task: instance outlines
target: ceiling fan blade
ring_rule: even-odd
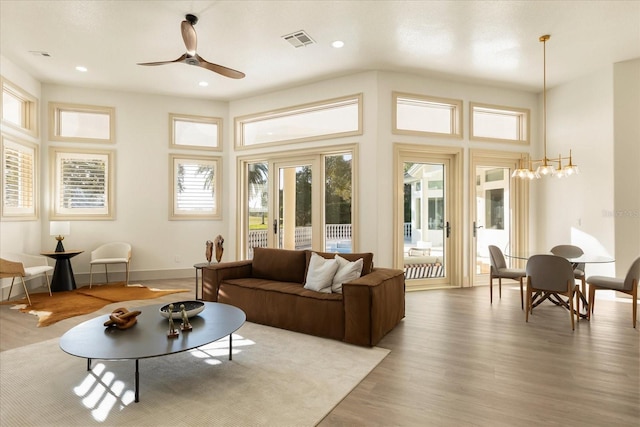
[[[162,65],[167,64],[173,63],[182,62],[187,58],[187,54],[183,54],[182,56],[175,60],[169,61],[150,62],[146,63],[137,63],[137,65],[152,66]]]
[[[192,56],[196,55],[197,43],[197,35],[192,23],[184,19],[181,24],[181,31],[182,35],[188,54]]]
[[[241,79],[245,77],[245,74],[239,71],[228,68],[217,64],[211,63],[205,60],[197,54],[195,56],[199,63],[199,66],[227,77],[235,79]]]

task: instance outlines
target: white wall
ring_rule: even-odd
[[[613,67],[609,67],[547,91],[547,147],[548,157],[567,155],[572,148],[575,163],[579,166],[581,173],[576,176],[560,179],[549,177],[533,182],[532,187],[537,187],[537,201],[532,207],[537,213],[536,233],[538,237],[536,250],[548,250],[556,244],[575,244],[588,253],[615,256],[614,227],[614,218],[602,213],[614,210],[613,139]],[[591,265],[587,267],[587,275],[599,274],[614,275],[615,264]]]
[[[169,149],[169,112],[175,113],[222,117],[226,128],[228,124],[227,103],[173,97],[50,85],[44,84],[42,91],[42,103],[41,114],[46,118],[49,101],[116,107],[116,144],[50,143],[47,139],[47,120],[42,125],[45,154],[47,147],[55,145],[115,150],[115,221],[71,221],[71,235],[64,239],[65,249],[84,249],[84,253],[72,259],[76,280],[87,281],[88,277],[81,275],[89,271],[90,251],[103,243],[111,241],[126,241],[132,243],[131,279],[159,277],[181,277],[194,275],[193,263],[205,261],[205,241],[214,239],[217,234],[227,235],[227,217],[214,221],[169,221],[169,152],[178,152],[191,154],[220,155],[210,152]],[[42,248],[53,250],[55,241],[48,233],[48,208],[42,213]],[[42,196],[44,206],[48,206],[50,195],[49,162],[43,163]],[[227,200],[223,191],[223,204]]]
[[[37,253],[40,251],[41,231],[40,224],[36,221],[2,221],[0,224],[0,252],[16,252]],[[0,54],[0,72],[2,76],[28,93],[39,99],[41,95],[41,86],[39,82],[8,59]],[[41,146],[41,137],[34,138],[14,131],[10,128],[2,128],[2,131],[16,135],[20,138],[34,143]],[[40,147],[40,153],[42,158],[42,147]],[[40,212],[42,212],[42,206],[40,206]]]
[[[225,261],[236,259],[237,200],[236,195],[237,157],[261,152],[274,152],[330,144],[358,143],[359,147],[358,182],[358,210],[359,234],[356,249],[375,252],[377,266],[391,266],[393,258],[392,146],[394,142],[458,146],[464,149],[464,202],[468,200],[468,149],[473,148],[541,152],[539,127],[531,129],[532,146],[526,147],[509,144],[471,142],[468,138],[468,103],[472,101],[531,109],[531,123],[540,122],[541,95],[413,75],[369,71],[226,103],[202,100],[51,85],[42,85],[41,100],[43,146],[41,153],[45,160],[48,148],[46,111],[48,101],[116,106],[116,144],[72,144],[81,147],[113,148],[116,152],[116,217],[114,221],[73,221],[71,235],[65,239],[65,246],[87,251],[72,260],[79,282],[87,282],[89,251],[105,241],[126,240],[133,244],[132,278],[185,277],[194,275],[192,264],[204,260],[204,243],[219,234],[225,237]],[[531,184],[531,248],[545,250],[554,244],[571,242],[608,254],[614,255],[614,220],[601,215],[603,211],[613,211],[613,70],[606,69],[549,91],[548,134],[550,154],[571,149],[584,174],[564,181],[537,181]],[[168,112],[216,116],[224,118],[223,187],[223,219],[219,221],[169,221]],[[356,93],[364,93],[364,132],[362,136],[275,147],[234,150],[232,118]],[[391,135],[391,92],[395,90],[464,100],[463,140]],[[2,249],[7,245],[5,236],[13,237],[11,244],[32,252],[51,249],[56,241],[48,234],[49,164],[44,160],[41,166],[42,198],[41,223],[2,222]],[[468,222],[468,211],[466,207],[463,222]],[[469,237],[465,228],[463,241],[467,242]],[[464,254],[469,253],[465,242]]]
[[[464,147],[466,158],[469,148],[485,148],[497,150],[528,151],[534,147],[511,144],[470,142],[468,138],[468,104],[472,101],[531,109],[531,122],[537,122],[537,94],[486,86],[473,85],[421,76],[377,71],[370,71],[231,102],[229,116],[234,117],[363,92],[364,96],[364,134],[360,136],[313,143],[291,144],[284,147],[257,148],[233,152],[232,157],[266,151],[279,151],[321,145],[357,142],[359,146],[358,185],[358,217],[360,233],[356,245],[356,250],[374,252],[376,266],[391,267],[393,262],[393,144],[397,142]],[[392,134],[392,90],[464,100],[464,136],[462,140],[453,140],[449,138],[402,136]],[[468,162],[465,158],[464,169],[464,203],[468,201]],[[466,228],[460,231],[465,235],[464,254],[468,252],[468,233]],[[235,177],[235,160],[226,164],[227,172],[232,168]],[[229,236],[235,235],[236,224],[230,224]],[[537,130],[532,128],[531,141],[537,141]],[[468,222],[468,208],[465,208],[464,220]],[[229,208],[236,206],[230,199]]]
[[[624,277],[630,265],[640,254],[640,59],[614,64],[614,179],[615,185],[613,218],[615,225],[616,276]]]

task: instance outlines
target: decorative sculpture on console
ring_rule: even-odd
[[[209,240],[207,240],[206,243],[206,250],[205,255],[208,262],[210,264],[212,259],[213,251],[213,242]]]
[[[215,245],[216,259],[218,263],[221,261],[224,250],[223,246],[224,240],[224,238],[220,235],[218,235],[215,239],[214,241]]]

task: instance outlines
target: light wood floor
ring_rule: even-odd
[[[318,425],[332,426],[640,426],[640,326],[635,330],[631,325],[631,305],[629,300],[597,299],[595,317],[589,322],[581,320],[572,333],[567,311],[548,303],[538,306],[527,324],[521,309],[517,287],[503,287],[503,297],[490,305],[487,287],[407,293],[407,318],[378,344],[393,351]],[[0,310],[0,351],[57,337],[73,326],[98,314],[94,313],[66,320],[45,328],[36,328],[36,318],[1,305]],[[194,288],[192,280],[162,280],[146,284],[160,288]],[[163,296],[160,302],[175,300],[176,295]],[[108,313],[119,304],[103,308],[100,313]],[[327,359],[326,364],[329,370],[332,362]]]

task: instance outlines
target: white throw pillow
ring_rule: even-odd
[[[337,293],[342,293],[342,284],[358,278],[360,278],[363,267],[363,259],[361,258],[353,262],[351,262],[344,258],[336,254],[335,259],[338,265],[338,268],[333,279],[331,287],[332,292]]]
[[[338,268],[338,262],[334,259],[326,259],[312,252],[304,288],[323,293],[331,293],[332,287],[332,280]]]

